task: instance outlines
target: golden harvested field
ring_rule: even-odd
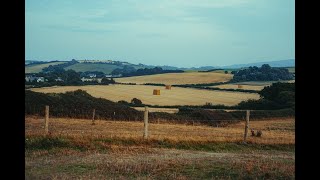
[[[253,81],[243,82],[228,84],[219,85],[215,86],[208,86],[211,87],[215,87],[225,89],[237,89],[254,90],[258,90],[258,91],[263,89],[264,87],[272,85],[272,83],[280,82],[284,82],[293,83],[296,81],[294,80],[289,80],[287,81]],[[243,88],[238,88],[238,84],[243,86],[241,87]]]
[[[111,138],[115,137],[122,138],[128,138],[139,139],[143,136],[144,122],[107,121],[103,120],[96,120],[96,125],[91,125],[91,120],[81,119],[50,118],[49,130],[52,136],[58,136],[71,137],[76,139],[97,138]],[[157,124],[149,123],[149,135],[150,139],[160,140],[167,139],[174,141],[194,141],[201,142],[205,141],[216,142],[238,142],[243,140],[244,126],[244,122],[238,122],[240,123],[230,125],[226,127],[213,127],[201,125],[191,126],[193,125],[173,124]],[[263,134],[261,138],[251,137],[249,132],[247,141],[258,144],[295,144],[295,119],[279,119],[277,120],[251,121],[250,124],[250,128],[257,130],[262,130]],[[25,130],[26,136],[38,136],[44,134],[44,119],[35,117],[26,117],[25,122]]]
[[[231,80],[233,76],[232,74],[226,74],[211,72],[201,72],[203,73],[195,72],[188,72],[184,73],[172,73],[162,74],[152,75],[140,76],[121,78],[116,78],[115,80],[116,82],[127,83],[136,83],[138,84],[151,83],[172,84],[170,85],[177,84],[193,84],[208,83],[221,82],[225,82]]]
[[[165,87],[156,86],[134,85],[109,85],[105,86],[101,85],[94,85],[90,86],[68,86],[56,87],[34,88],[30,89],[35,92],[52,93],[62,93],[68,91],[74,91],[78,89],[81,89],[86,91],[90,94],[95,97],[99,97],[111,100],[116,102],[122,100],[130,102],[132,98],[137,98],[141,100],[144,104],[157,105],[203,105],[207,102],[214,104],[235,105],[239,103],[244,100],[251,99],[259,99],[259,95],[254,93],[231,92],[225,91],[216,91],[174,87],[170,90],[166,90]],[[154,89],[160,89],[160,95],[152,95]]]
[[[222,84],[224,85],[210,86],[211,87],[215,87],[223,89],[238,89],[253,90],[258,90],[258,91],[263,89],[266,86],[258,85],[242,85],[242,88],[238,88],[238,85],[236,84]]]
[[[148,110],[150,112],[162,112],[173,113],[171,114],[175,113],[178,113],[179,109],[177,108],[155,108],[149,107]],[[139,111],[145,111],[145,107],[131,107]]]
[[[65,63],[67,62],[51,62],[53,63],[48,63],[36,65],[26,66],[25,69],[25,73],[37,73],[41,72],[43,68],[48,67],[50,65],[56,65]]]

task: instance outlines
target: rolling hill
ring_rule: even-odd
[[[58,62],[45,62],[41,64],[32,64],[25,66],[25,73],[38,73],[42,71],[42,69],[51,65],[56,65],[66,63],[66,61],[60,61]]]
[[[72,69],[78,72],[93,71],[100,71],[106,74],[110,74],[114,69],[119,68],[121,69],[125,66],[130,66],[136,69],[160,67],[164,70],[173,70],[196,71],[203,71],[215,69],[232,70],[241,68],[245,68],[251,66],[256,66],[260,67],[263,64],[268,64],[272,67],[293,67],[295,66],[295,59],[287,59],[289,60],[284,60],[264,62],[253,63],[243,64],[238,64],[227,66],[212,66],[192,67],[188,68],[182,67],[177,67],[165,65],[161,66],[147,65],[139,63],[140,64],[134,64],[126,62],[107,60],[109,61],[97,60],[86,60],[91,63],[84,63],[84,60],[78,60],[78,63],[64,68],[67,70]],[[67,61],[50,62],[30,60],[25,61],[26,68],[25,66],[26,73],[36,73],[40,72],[44,67],[48,67],[50,65],[55,65],[67,62]],[[290,71],[295,71],[291,68]],[[31,64],[35,62],[37,64]],[[225,71],[221,71],[222,73]]]
[[[276,61],[262,62],[254,63],[242,64],[238,64],[227,66],[222,66],[221,68],[227,69],[229,68],[233,69],[234,68],[241,68],[253,66],[262,67],[260,66],[264,64],[268,64],[272,67],[295,67],[295,59],[289,59],[287,60],[280,60]]]

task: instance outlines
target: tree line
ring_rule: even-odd
[[[138,76],[149,75],[155,74],[172,73],[181,73],[185,71],[181,70],[164,70],[160,67],[149,68],[139,69],[135,69],[134,67],[130,66],[124,66],[122,69],[118,68],[114,69],[111,73],[113,75],[120,75],[120,74],[124,77]]]
[[[287,70],[289,69],[283,68],[277,68],[273,67],[273,69],[270,65],[266,64],[263,64],[260,68],[255,66],[250,66],[249,68],[237,71],[233,71],[230,73],[234,74],[232,81],[232,82],[249,81],[271,81],[288,80],[292,80],[294,76],[292,76],[294,75]]]

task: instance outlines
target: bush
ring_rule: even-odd
[[[250,66],[249,68],[237,71],[238,72],[231,72],[235,74],[234,75],[232,80],[233,82],[248,81],[272,81],[285,80],[289,80],[293,79],[293,74],[288,71],[288,69],[284,68],[273,68],[271,67],[267,64],[263,64],[260,68],[255,66]]]
[[[122,100],[118,101],[119,104],[122,104],[129,105],[129,102]]]
[[[103,79],[102,77],[101,84],[105,85],[114,84],[115,84],[115,80],[114,82],[113,78],[109,79],[105,77]]]
[[[92,119],[92,110],[95,109],[97,119],[105,119],[134,120],[138,120],[143,119],[143,113],[136,110],[125,105],[113,102],[105,99],[93,97],[85,91],[79,90],[71,92],[61,93],[52,93],[46,94],[25,90],[25,114],[32,115],[39,115],[44,116],[44,106],[49,104],[50,108],[50,116],[57,117],[83,118],[88,119]]]
[[[142,101],[140,99],[134,98],[131,100],[131,104],[138,105],[142,105]]]
[[[262,131],[260,130],[258,132],[257,130],[257,135],[255,136],[260,137],[262,136]]]

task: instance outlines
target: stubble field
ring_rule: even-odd
[[[253,99],[259,99],[259,95],[254,93],[233,92],[223,91],[215,91],[186,88],[172,87],[172,90],[166,90],[165,87],[157,86],[135,85],[110,85],[106,86],[100,85],[94,85],[90,86],[72,86],[54,87],[36,88],[30,89],[36,92],[51,93],[62,93],[68,91],[74,91],[78,89],[81,89],[86,91],[90,94],[95,97],[99,97],[107,99],[116,102],[122,100],[130,102],[132,98],[137,98],[141,100],[144,104],[155,105],[203,105],[207,102],[214,104],[235,105],[239,103],[244,100]],[[160,95],[153,95],[153,89],[160,89]]]
[[[201,72],[203,73],[195,72],[186,72],[184,73],[174,73],[160,74],[152,75],[140,76],[121,78],[116,78],[115,80],[116,82],[127,83],[135,83],[139,84],[150,83],[156,83],[173,85],[184,84],[197,84],[206,83],[225,82],[231,80],[233,76],[232,74],[226,74],[211,72]]]
[[[26,117],[26,144],[25,159],[26,163],[25,170],[26,179],[295,179],[295,154],[294,150],[295,138],[295,132],[294,119],[281,119],[261,121],[252,121],[249,127],[262,130],[263,134],[261,138],[248,136],[248,144],[242,144],[244,123],[242,122],[225,127],[193,126],[170,124],[149,124],[149,130],[150,136],[148,140],[142,140],[143,122],[97,121],[95,125],[91,125],[91,120],[81,119],[51,118],[49,128],[50,135],[44,136],[43,117]]]

